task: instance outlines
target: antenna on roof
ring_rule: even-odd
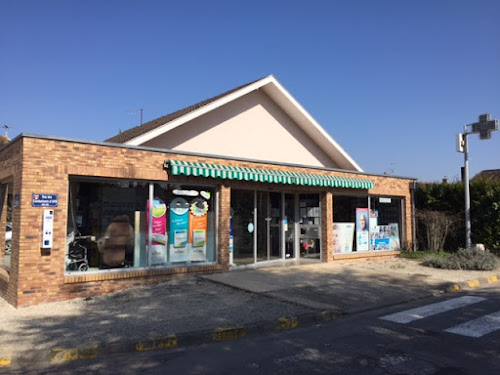
[[[4,129],[5,129],[5,137],[8,137],[8,130],[14,128],[10,126],[9,126],[5,124],[3,125],[0,126],[0,127]]]
[[[137,110],[129,110],[125,112],[130,113],[135,113],[140,112],[140,125],[144,124],[143,123],[143,113],[144,109],[142,108],[141,108]]]
[[[139,108],[141,109],[132,110],[128,110],[125,112],[130,113],[135,113],[140,112],[140,125],[144,124],[143,123],[143,114],[144,110],[152,110],[156,108]]]

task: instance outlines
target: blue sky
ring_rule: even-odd
[[[500,119],[500,0],[438,0],[294,1],[236,0],[230,1],[82,0],[0,0],[0,125],[8,125],[11,139],[21,133],[28,133],[100,141],[140,123],[139,109],[144,108],[144,121],[148,121],[272,73],[284,86],[356,161],[366,172],[414,177],[422,181],[439,181],[444,177],[459,179],[463,156],[455,151],[455,135],[484,112]],[[500,169],[500,132],[495,132],[490,140],[482,141],[475,134],[469,138],[471,176],[483,169]]]

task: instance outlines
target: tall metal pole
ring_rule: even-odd
[[[484,114],[479,116],[479,121],[475,123],[469,124],[464,126],[464,133],[457,136],[457,152],[464,152],[464,169],[465,203],[465,244],[467,249],[471,249],[471,226],[470,203],[469,180],[468,155],[468,134],[479,134],[481,140],[491,138],[491,131],[498,131],[498,120],[494,119],[492,121],[490,114]],[[470,132],[467,131],[470,126]]]
[[[469,178],[468,145],[468,139],[467,126],[465,126],[464,135],[463,134],[464,144],[464,172],[465,194],[465,245],[466,249],[471,249],[471,228],[470,205]]]

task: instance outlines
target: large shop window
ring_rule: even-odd
[[[215,242],[215,188],[208,187],[123,180],[93,180],[76,178],[70,180],[70,197],[67,229],[66,272],[82,272],[126,268],[178,266],[211,262],[216,261]]]
[[[357,251],[399,250],[402,246],[401,240],[403,231],[402,210],[403,199],[399,198],[356,196],[334,196],[333,203],[333,217],[334,253],[346,253]]]
[[[12,246],[12,231],[13,233],[12,220],[13,196],[13,184],[11,183],[0,184],[0,215],[5,222],[6,227],[5,230],[5,245],[2,256],[1,255],[0,259],[2,259],[2,264],[5,268],[10,269],[11,262]]]

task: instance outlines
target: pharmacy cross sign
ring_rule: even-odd
[[[475,123],[470,124],[472,127],[472,133],[479,133],[480,138],[481,140],[486,139],[491,139],[491,132],[498,130],[498,120],[492,120],[490,114],[484,114],[479,116],[479,121]]]

